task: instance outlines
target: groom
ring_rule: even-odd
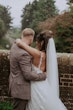
[[[33,81],[39,81],[44,80],[46,79],[46,75],[44,73],[38,74],[35,73],[35,71],[32,71],[32,56],[26,51],[20,48],[15,44],[17,43],[14,43],[11,49],[10,54],[10,69],[9,84],[9,92],[14,99],[13,102],[13,110],[25,110],[26,108],[26,106],[31,97],[31,89],[30,85],[31,87],[30,82]],[[22,31],[21,40],[24,42],[28,45],[31,45],[32,44],[35,32],[30,28],[26,28]]]

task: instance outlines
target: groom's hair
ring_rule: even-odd
[[[30,35],[34,36],[35,34],[34,30],[30,28],[25,28],[22,32],[23,37],[30,36]]]

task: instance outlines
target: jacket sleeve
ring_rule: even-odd
[[[46,74],[42,73],[38,74],[34,71],[32,71],[32,64],[30,55],[26,53],[24,53],[24,54],[20,56],[19,60],[19,64],[23,75],[26,80],[37,81],[45,80],[46,78]]]

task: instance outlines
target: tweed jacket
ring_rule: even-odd
[[[32,71],[32,57],[29,53],[22,49],[17,46],[16,43],[14,43],[11,49],[10,54],[10,68],[9,83],[9,93],[10,93],[12,97],[17,98],[23,99],[25,100],[29,100],[31,97],[31,83],[29,82],[34,81],[39,81],[44,80],[46,79],[46,75],[44,73],[38,74],[37,75],[35,71]]]

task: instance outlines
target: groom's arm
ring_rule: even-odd
[[[20,67],[23,75],[26,80],[39,81],[47,79],[46,78],[46,74],[44,73],[37,74],[35,71],[32,71],[32,64],[31,59],[29,55],[30,54],[25,53],[24,54],[20,56],[19,61]]]

